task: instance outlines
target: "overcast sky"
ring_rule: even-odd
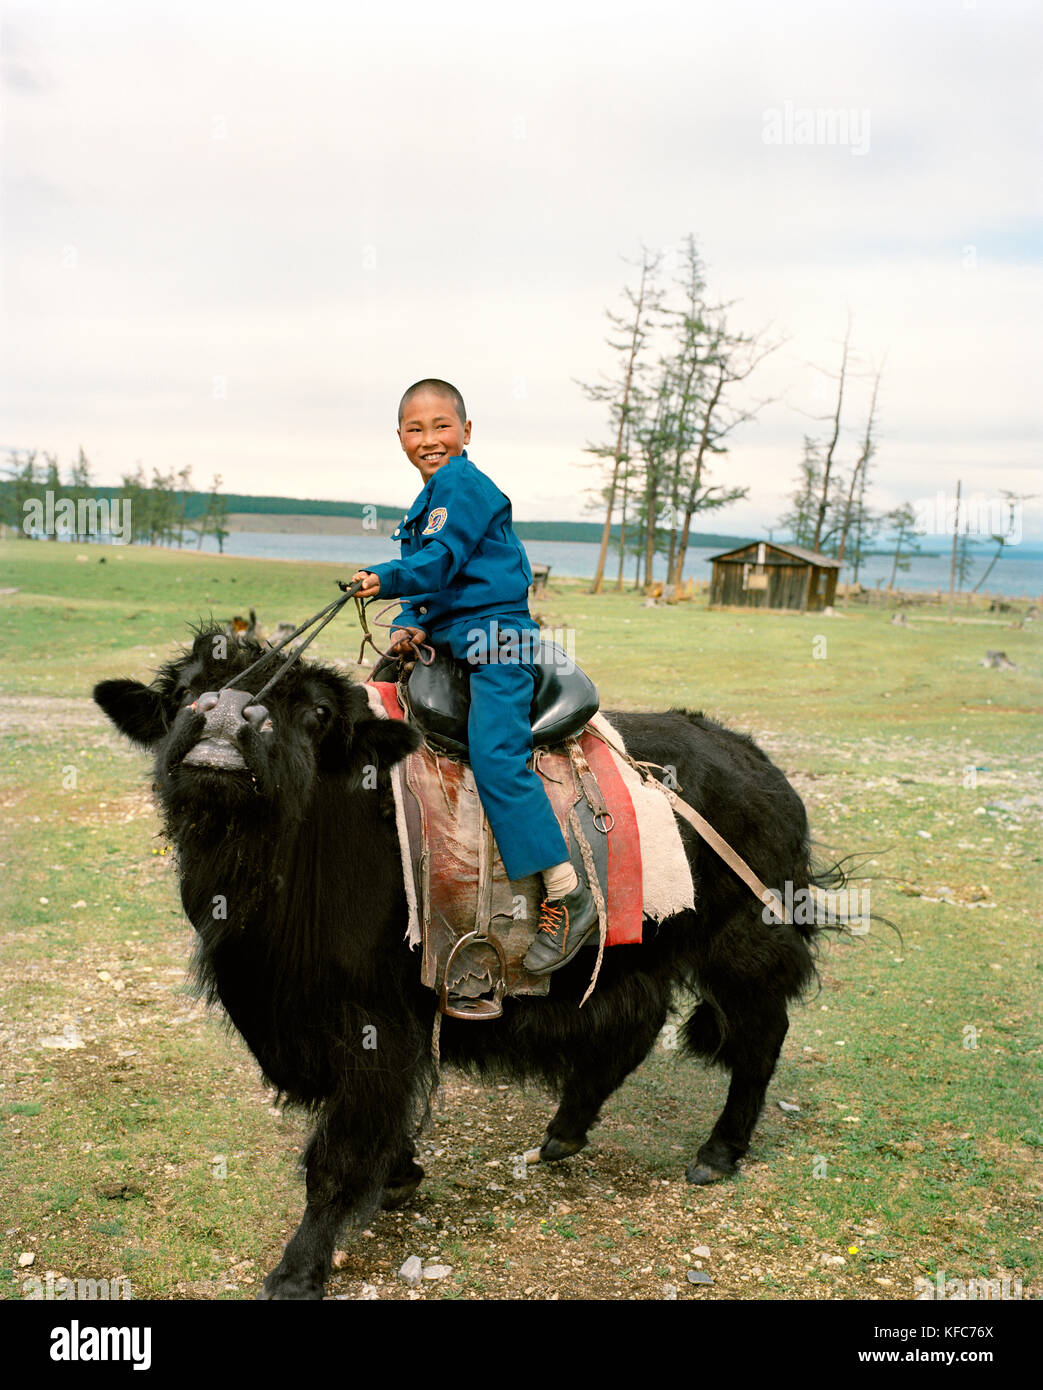
[[[135,468],[192,465],[197,487],[220,471],[226,490],[408,504],[419,484],[392,432],[401,389],[424,374],[455,380],[475,421],[470,454],[513,499],[518,518],[581,518],[592,475],[582,449],[608,433],[602,413],[575,386],[615,367],[604,336],[642,243],[666,252],[667,273],[686,232],[697,235],[714,296],[736,300],[735,323],[752,330],[768,324],[788,340],[751,381],[751,395],[779,398],[739,432],[713,480],[750,486],[750,498],[705,523],[714,529],[754,533],[774,523],[794,482],[809,414],[826,410],[830,383],[812,364],[835,369],[848,310],[862,369],[886,360],[872,500],[886,507],[944,490],[1043,492],[1040,476],[1040,5],[1012,0],[695,3],[441,3],[353,4],[18,0],[3,5],[3,387],[0,447],[57,451],[64,466],[82,443],[103,483]],[[863,425],[869,380],[854,381],[840,455],[850,461]],[[815,116],[830,121],[817,143],[796,143]]]

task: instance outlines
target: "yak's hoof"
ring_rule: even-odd
[[[693,1162],[686,1170],[685,1176],[688,1183],[696,1185],[708,1185],[734,1176],[736,1169],[724,1170],[703,1163]]]
[[[303,1301],[318,1301],[324,1298],[324,1284],[302,1275],[293,1276],[280,1274],[276,1270],[266,1278],[258,1296],[258,1300]]]
[[[388,1183],[380,1200],[381,1210],[387,1212],[394,1212],[396,1208],[403,1207],[419,1186],[424,1177],[422,1169],[420,1176],[404,1183]]]
[[[556,1162],[576,1154],[585,1147],[587,1141],[586,1136],[577,1140],[564,1140],[554,1137],[548,1137],[544,1142],[539,1152],[540,1160],[544,1162]]]

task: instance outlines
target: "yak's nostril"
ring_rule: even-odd
[[[255,728],[260,729],[269,716],[268,708],[260,704],[252,704],[243,709],[243,718],[253,725]]]
[[[219,695],[215,692],[204,692],[194,703],[192,707],[196,712],[205,714],[216,707],[219,701]]]

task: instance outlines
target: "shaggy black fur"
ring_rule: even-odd
[[[177,850],[184,908],[198,934],[195,968],[203,991],[223,1006],[269,1078],[290,1100],[313,1109],[317,1123],[305,1157],[307,1208],[300,1227],[264,1287],[268,1298],[321,1298],[338,1233],[409,1196],[422,1176],[412,1142],[434,1084],[430,1047],[436,998],[419,983],[419,961],[404,942],[405,904],[387,769],[416,746],[417,735],[405,725],[372,719],[362,690],[337,670],[310,663],[291,668],[268,696],[271,732],[244,721],[235,738],[246,765],[240,772],[185,766],[181,760],[205,733],[206,721],[191,704],[255,660],[260,648],[204,628],[187,652],[161,669],[149,687],[127,680],[102,681],[93,696],[118,728],[155,753],[155,780],[167,832]],[[554,976],[546,999],[506,999],[498,1022],[442,1021],[441,1058],[484,1076],[542,1081],[561,1098],[540,1156],[560,1159],[581,1150],[605,1100],[650,1051],[673,1006],[694,990],[702,998],[683,1026],[687,1050],[732,1072],[725,1108],[686,1172],[689,1181],[703,1184],[733,1173],[746,1151],[788,1027],[787,1007],[813,979],[812,927],[767,925],[759,902],[684,822],[680,824],[697,889],[697,909],[645,928],[643,944],[607,951],[595,993],[580,1011],[593,960],[588,951]],[[811,872],[805,808],[782,774],[751,740],[697,714],[673,709],[665,714],[610,714],[634,757],[675,768],[681,795],[704,814],[770,887],[823,885]],[[272,670],[270,665],[242,687],[257,692]]]

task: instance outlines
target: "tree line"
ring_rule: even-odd
[[[227,500],[220,492],[222,478],[214,474],[209,491],[199,492],[192,486],[192,465],[163,472],[153,467],[150,478],[140,463],[133,473],[122,475],[119,487],[93,485],[90,463],[81,446],[76,461],[70,464],[63,478],[58,458],[52,453],[36,451],[11,451],[0,486],[0,519],[22,537],[32,533],[24,525],[29,504],[48,492],[76,504],[82,501],[98,502],[119,499],[124,505],[124,515],[129,514],[129,540],[133,543],[182,547],[193,542],[198,550],[209,533],[216,539],[220,552],[229,533],[227,526]],[[76,535],[77,540],[99,539],[96,534]],[[43,533],[47,539],[56,539],[54,533]]]

